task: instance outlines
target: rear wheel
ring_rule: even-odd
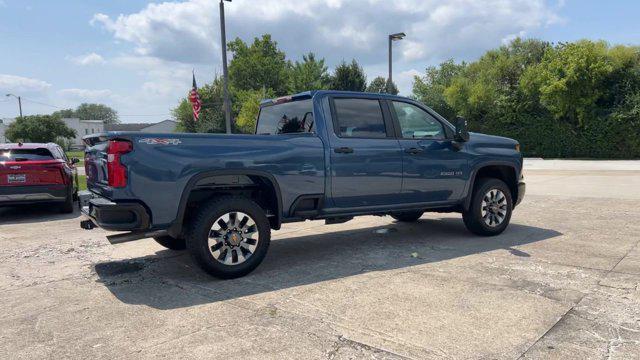
[[[159,244],[168,249],[173,250],[182,250],[186,249],[186,243],[185,239],[181,238],[176,238],[166,235],[167,236],[162,236],[154,237],[154,240]]]
[[[467,229],[476,234],[486,236],[498,235],[504,231],[508,225],[510,221],[513,206],[510,189],[503,181],[493,178],[482,178],[478,182],[475,188],[469,210],[463,212],[463,219]]]
[[[396,220],[402,222],[414,222],[418,220],[424,213],[424,211],[411,211],[407,212],[404,212],[390,215]]]
[[[203,270],[216,277],[227,279],[243,276],[254,270],[263,260],[267,252],[270,241],[270,226],[264,210],[252,200],[242,197],[225,196],[213,200],[199,210],[194,220],[189,226],[186,244],[193,257]]]

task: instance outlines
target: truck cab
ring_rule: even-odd
[[[400,221],[416,221],[425,211],[460,212],[470,232],[481,235],[498,235],[507,228],[513,208],[523,199],[525,187],[522,177],[522,157],[518,142],[513,139],[467,132],[465,121],[458,119],[453,124],[425,105],[408,98],[393,95],[336,91],[312,91],[261,102],[255,134],[166,134],[108,133],[85,137],[89,193],[83,202],[89,220],[84,227],[101,226],[106,229],[127,232],[109,239],[114,243],[152,236],[166,247],[177,249],[189,248],[196,261],[208,272],[218,277],[234,277],[246,274],[257,266],[266,252],[272,229],[278,229],[282,223],[318,219],[331,223],[343,222],[359,215],[389,215]]]

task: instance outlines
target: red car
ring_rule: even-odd
[[[36,143],[20,143],[16,144],[0,144],[0,206],[40,203],[58,203],[62,213],[71,213],[74,209],[74,201],[77,197],[77,172],[75,166],[79,159],[68,159],[61,147],[53,143],[42,144]]]

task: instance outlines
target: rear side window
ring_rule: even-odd
[[[49,150],[44,148],[38,148],[34,149],[0,149],[0,161],[31,161],[46,160],[50,160],[54,159],[54,158]]]
[[[266,106],[261,108],[257,124],[256,134],[265,135],[270,135],[296,133],[315,132],[314,119],[311,99],[306,99],[279,104]]]
[[[382,111],[379,101],[372,99],[361,99],[335,98],[334,102],[338,128],[337,131],[340,137],[377,138],[386,138],[387,134]]]

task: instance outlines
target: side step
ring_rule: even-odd
[[[349,216],[345,217],[338,217],[328,218],[325,220],[325,224],[327,225],[336,224],[345,223],[353,219],[353,216]]]

